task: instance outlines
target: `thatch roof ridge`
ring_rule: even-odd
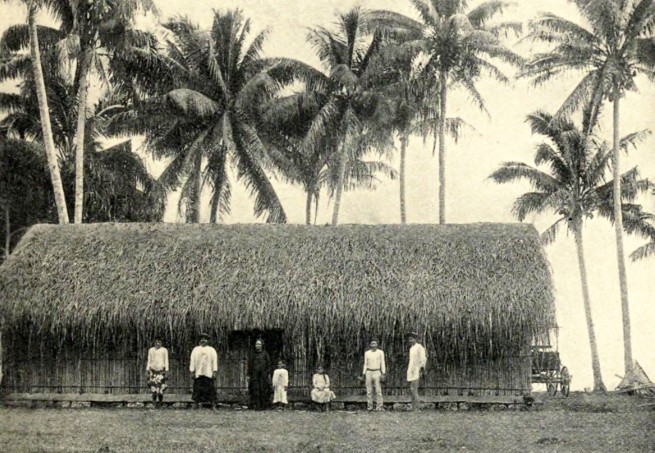
[[[0,268],[0,311],[10,325],[27,322],[52,335],[62,332],[98,342],[125,329],[133,329],[146,336],[163,330],[181,332],[193,328],[212,329],[222,336],[231,330],[253,328],[283,328],[290,337],[305,335],[310,339],[359,338],[366,332],[390,336],[409,330],[420,330],[454,352],[465,328],[478,340],[498,349],[513,338],[538,334],[552,323],[554,310],[550,272],[535,228],[526,224],[406,225],[342,225],[338,227],[293,225],[157,224],[134,224],[37,225],[31,228],[9,259]]]

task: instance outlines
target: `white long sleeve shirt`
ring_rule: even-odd
[[[195,373],[195,377],[197,378],[201,376],[212,378],[214,373],[217,372],[217,354],[215,349],[210,346],[196,346],[192,351],[190,361],[190,365],[189,369],[191,373]]]
[[[326,374],[319,374],[317,373],[313,375],[312,381],[313,387],[321,391],[327,388],[329,389],[330,385],[330,380],[328,375]]]
[[[169,371],[168,353],[167,349],[163,347],[157,348],[151,347],[148,352],[148,359],[147,361],[146,370],[161,371]]]
[[[274,371],[272,379],[273,387],[276,388],[284,387],[288,386],[288,371],[285,369],[281,369],[279,368]]]
[[[379,370],[382,374],[386,374],[386,367],[384,353],[380,348],[375,351],[371,350],[366,351],[364,358],[363,374],[365,374],[367,370],[373,371],[377,371]]]
[[[409,363],[407,371],[407,381],[410,382],[419,379],[420,375],[420,369],[425,368],[427,360],[425,348],[419,343],[415,343],[410,349],[409,354]]]

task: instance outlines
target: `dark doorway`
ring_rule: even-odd
[[[274,366],[279,358],[286,359],[283,355],[283,329],[277,329],[263,330],[261,329],[251,329],[247,330],[232,331],[229,335],[227,349],[224,359],[219,357],[219,376],[218,389],[227,392],[235,390],[243,392],[247,387],[247,368],[248,358],[255,348],[255,343],[257,339],[262,339],[265,349],[269,354]]]
[[[270,356],[272,361],[275,363],[281,358],[285,361],[284,352],[283,335],[284,331],[281,329],[270,329],[266,330],[256,329],[250,330],[231,331],[228,341],[228,349],[232,352],[239,352],[247,357],[254,350],[256,340],[261,339],[264,343],[264,347]]]

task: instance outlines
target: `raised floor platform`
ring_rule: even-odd
[[[86,393],[82,394],[64,393],[9,393],[0,398],[1,402],[8,406],[65,407],[110,406],[145,407],[152,404],[151,394],[102,394]],[[435,408],[446,407],[452,407],[459,408],[464,405],[468,408],[500,405],[506,407],[531,406],[541,404],[536,399],[517,396],[486,396],[441,395],[437,396],[425,396],[421,398],[423,404],[431,405]],[[192,405],[191,394],[166,394],[164,398],[164,405],[182,408]],[[362,405],[366,404],[366,397],[362,395],[349,395],[336,398],[333,402],[337,408]],[[218,402],[223,405],[247,407],[247,398],[243,396],[218,396]],[[384,396],[384,405],[399,408],[410,403],[410,398],[406,396]],[[311,398],[307,397],[289,397],[290,407],[301,408],[311,404]]]

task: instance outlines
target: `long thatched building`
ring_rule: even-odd
[[[227,394],[245,390],[247,357],[256,338],[263,337],[272,356],[284,358],[289,366],[292,391],[308,393],[313,368],[320,362],[326,365],[338,394],[361,393],[360,375],[365,347],[372,336],[378,337],[387,356],[389,393],[404,392],[407,356],[406,331],[418,331],[428,351],[426,394],[451,393],[513,395],[530,391],[530,339],[544,333],[553,322],[554,310],[550,271],[535,228],[527,225],[484,224],[435,226],[350,226],[328,227],[253,225],[97,224],[60,226],[40,225],[32,228],[0,270],[0,308],[5,391],[115,393],[146,391],[145,363],[147,350],[155,336],[162,337],[171,357],[171,385],[176,393],[189,391],[188,357],[200,331],[209,333],[219,353],[218,391]]]

